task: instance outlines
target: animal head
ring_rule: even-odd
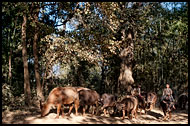
[[[41,101],[40,100],[40,105],[41,113],[41,117],[43,117],[48,113],[50,109],[49,105]]]

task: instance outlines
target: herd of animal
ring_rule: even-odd
[[[127,114],[128,118],[131,119],[134,117],[136,118],[137,114],[137,111],[140,111],[140,115],[143,109],[145,113],[148,111],[152,110],[155,106],[157,99],[157,95],[155,92],[143,93],[142,92],[140,96],[134,89],[132,94],[124,96],[122,99],[118,100],[117,99],[114,95],[105,93],[100,96],[95,90],[92,90],[88,88],[80,87],[56,87],[50,92],[48,98],[43,104],[41,100],[40,102],[41,114],[42,117],[46,116],[49,112],[52,106],[56,106],[57,108],[57,114],[56,118],[59,118],[60,112],[61,110],[62,112],[62,117],[64,117],[64,106],[69,106],[69,110],[68,115],[70,115],[73,108],[74,106],[75,108],[76,115],[78,115],[78,111],[79,107],[82,107],[82,112],[83,116],[85,115],[86,107],[88,106],[92,106],[92,112],[93,116],[95,111],[97,113],[99,112],[98,108],[101,107],[100,111],[101,110],[106,116],[107,110],[110,106],[111,107],[113,111],[111,112],[115,114],[122,112],[123,116],[122,115],[122,119],[125,119],[125,114]],[[171,118],[171,113],[173,109],[169,104],[171,104],[168,102],[161,102],[160,104],[162,108],[164,113],[164,114],[165,119],[169,113],[169,118]]]

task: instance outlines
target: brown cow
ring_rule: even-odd
[[[68,112],[69,116],[73,107],[73,102],[75,105],[76,116],[77,115],[78,115],[79,100],[79,96],[77,91],[76,88],[70,87],[57,87],[53,89],[50,93],[45,103],[43,105],[40,100],[41,115],[42,117],[48,114],[51,108],[51,106],[57,106],[57,114],[56,118],[59,118],[60,111],[61,107],[61,105],[69,105],[69,114]],[[64,109],[62,109],[62,116],[64,116]]]
[[[104,111],[104,115],[105,117],[106,113],[108,107],[112,107],[113,108],[114,107],[116,102],[115,97],[114,95],[105,93],[101,96],[101,102],[103,105],[101,109]]]
[[[127,111],[128,118],[131,119],[132,119],[134,114],[135,118],[136,118],[138,106],[138,102],[137,98],[136,98],[133,96],[128,96],[126,97],[122,100],[120,102],[116,102],[116,109],[120,111],[122,110],[123,114],[123,120],[125,117],[125,111]],[[131,112],[131,117],[130,115]]]
[[[79,105],[83,107],[83,117],[85,114],[85,110],[86,112],[85,107],[85,106],[90,105],[92,105],[93,108],[92,115],[94,115],[94,106],[95,104],[97,108],[98,104],[99,99],[100,101],[100,96],[99,95],[96,91],[92,90],[87,90],[83,89],[79,91]],[[97,110],[96,113],[97,115]]]

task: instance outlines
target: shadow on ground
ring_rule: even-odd
[[[9,112],[8,111],[2,112],[2,123],[5,124],[126,124],[124,123],[131,124],[140,124],[145,123],[143,124],[158,123],[169,123],[173,120],[173,123],[180,123],[178,122],[188,123],[188,113],[184,111],[177,110],[172,113],[172,119],[167,121],[163,122],[162,117],[163,117],[163,113],[161,110],[149,111],[145,114],[140,115],[138,114],[136,119],[134,118],[131,120],[126,116],[124,120],[121,119],[121,116],[112,117],[104,116],[93,116],[89,113],[86,113],[86,116],[82,116],[82,112],[80,108],[79,109],[79,114],[77,117],[75,114],[75,109],[73,109],[71,115],[66,117],[66,113],[68,113],[68,108],[66,107],[64,111],[65,115],[64,117],[60,116],[59,119],[55,119],[56,115],[56,107],[55,109],[51,109],[49,114],[47,116],[43,117],[40,116],[40,109],[37,107],[33,107],[20,110],[17,110]]]

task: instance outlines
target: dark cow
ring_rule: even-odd
[[[106,113],[108,107],[112,107],[113,108],[114,107],[116,102],[115,97],[114,95],[105,93],[101,96],[101,101],[102,105],[103,105],[101,109],[104,111],[104,115],[105,117]]]
[[[120,102],[116,102],[116,108],[119,112],[120,111],[122,110],[123,114],[123,120],[125,117],[125,111],[127,111],[128,118],[131,119],[132,119],[134,114],[135,118],[136,118],[137,110],[138,106],[138,102],[137,98],[136,98],[132,96],[128,96],[126,97],[122,100]],[[131,113],[131,117],[130,115]]]
[[[76,116],[77,115],[78,115],[79,100],[79,96],[77,91],[76,88],[70,87],[57,87],[53,89],[50,93],[45,103],[42,103],[40,100],[41,115],[42,117],[48,114],[52,106],[57,106],[57,114],[56,118],[59,118],[60,111],[61,107],[61,105],[69,105],[69,114],[68,112],[69,116],[73,107],[73,102],[75,105]],[[62,116],[64,116],[64,111],[62,108]]]
[[[188,96],[184,93],[180,95],[178,99],[178,107],[184,110],[186,108],[186,104],[188,101]]]
[[[79,91],[79,103],[81,107],[82,105],[83,109],[83,117],[85,114],[85,110],[86,112],[85,107],[85,106],[90,105],[92,105],[93,108],[92,115],[94,115],[94,106],[95,104],[97,108],[98,104],[98,101],[99,103],[100,97],[99,95],[96,91],[92,90],[87,90],[83,89]],[[97,115],[97,111],[96,109],[96,113]]]
[[[165,121],[169,114],[169,119],[171,119],[171,113],[173,110],[173,108],[174,102],[172,102],[169,100],[169,96],[165,96],[167,97],[161,101],[160,104],[164,113],[164,119]]]
[[[156,107],[155,106],[157,99],[157,94],[154,92],[149,92],[147,95],[147,101],[146,110],[149,111],[147,110],[151,110]]]

